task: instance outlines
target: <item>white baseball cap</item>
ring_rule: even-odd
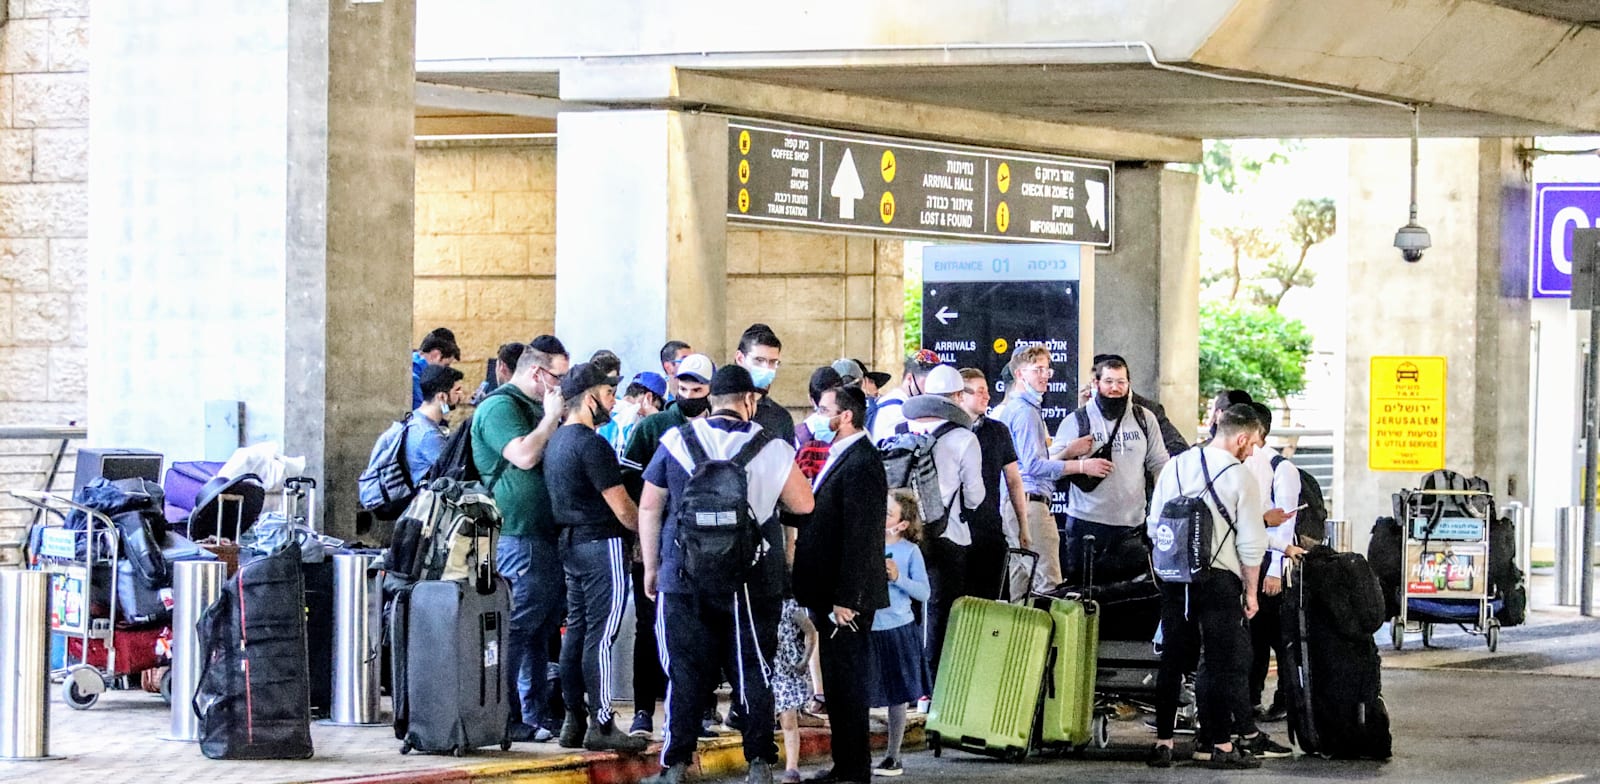
[[[924,393],[935,395],[948,395],[964,391],[964,382],[959,371],[950,365],[942,364],[935,367],[930,371],[921,385]]]
[[[693,354],[683,358],[679,363],[676,378],[686,378],[694,382],[705,384],[709,384],[715,372],[715,366],[711,359],[703,354]]]

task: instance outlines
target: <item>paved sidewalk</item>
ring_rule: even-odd
[[[285,784],[305,782],[466,784],[470,782],[549,782],[561,784],[627,784],[658,771],[659,744],[652,745],[648,756],[634,757],[560,749],[554,742],[516,744],[508,753],[491,746],[465,758],[417,754],[401,755],[390,726],[338,727],[313,723],[314,758],[301,761],[214,761],[203,758],[196,744],[160,740],[169,727],[169,710],[158,696],[137,690],[106,693],[95,707],[85,712],[68,709],[52,692],[50,751],[63,759],[37,762],[0,762],[0,782],[93,784],[131,782],[203,782],[207,784]],[[727,733],[700,744],[698,765],[706,776],[732,775],[745,769],[738,735]],[[809,765],[826,758],[829,738],[825,729],[803,729],[802,757]],[[909,749],[922,747],[921,718],[918,714],[906,740]]]

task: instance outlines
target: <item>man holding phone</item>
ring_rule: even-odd
[[[1252,663],[1249,675],[1249,704],[1258,719],[1269,722],[1282,720],[1288,713],[1283,691],[1279,688],[1270,706],[1260,708],[1270,656],[1276,654],[1282,662],[1283,642],[1279,609],[1282,601],[1282,577],[1285,558],[1298,558],[1304,551],[1295,539],[1296,515],[1303,507],[1297,506],[1301,491],[1299,469],[1270,446],[1260,446],[1243,462],[1257,481],[1266,509],[1263,517],[1268,537],[1268,552],[1263,563],[1259,602],[1261,610],[1250,623]],[[1264,438],[1271,428],[1271,410],[1258,401],[1250,404],[1260,421]]]
[[[1092,449],[1086,457],[1066,460],[1066,474],[1071,482],[1062,569],[1069,582],[1084,584],[1084,539],[1093,536],[1099,553],[1110,551],[1129,536],[1136,536],[1143,521],[1149,476],[1158,475],[1169,459],[1155,414],[1131,401],[1129,372],[1125,359],[1116,355],[1102,355],[1093,366],[1094,398],[1061,423],[1054,442],[1064,457],[1076,453],[1085,438],[1092,442]],[[1119,579],[1118,575],[1097,572],[1095,578],[1104,581]]]

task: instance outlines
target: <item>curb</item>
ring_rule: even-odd
[[[634,784],[659,771],[660,743],[655,743],[646,755],[625,756],[610,752],[587,752],[514,760],[496,760],[464,764],[460,766],[398,771],[359,776],[306,780],[305,784]],[[691,774],[694,779],[726,778],[745,771],[746,766],[740,737],[730,735],[706,741],[697,747]],[[809,765],[825,760],[831,752],[831,736],[827,729],[807,729],[801,730],[801,760]],[[920,718],[908,726],[903,746],[909,750],[925,747],[925,735]],[[881,732],[873,732],[872,747],[879,750],[886,745],[886,735]]]

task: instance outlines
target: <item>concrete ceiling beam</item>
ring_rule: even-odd
[[[561,112],[594,110],[602,107],[540,96],[496,91],[478,88],[420,81],[416,85],[415,100],[416,106],[493,114],[553,119]]]
[[[991,112],[892,100],[838,92],[772,84],[659,65],[632,66],[578,66],[561,69],[561,99],[584,103],[697,109],[847,129],[986,146],[1122,160],[1198,162],[1202,155],[1202,143],[1198,139],[1044,121]]]
[[[1420,103],[1433,103],[1593,131],[1600,128],[1600,29],[1526,13],[1479,0],[1342,0],[1336,3],[1295,0],[1240,0],[1217,30],[1191,57],[1191,64],[1333,86]]]

